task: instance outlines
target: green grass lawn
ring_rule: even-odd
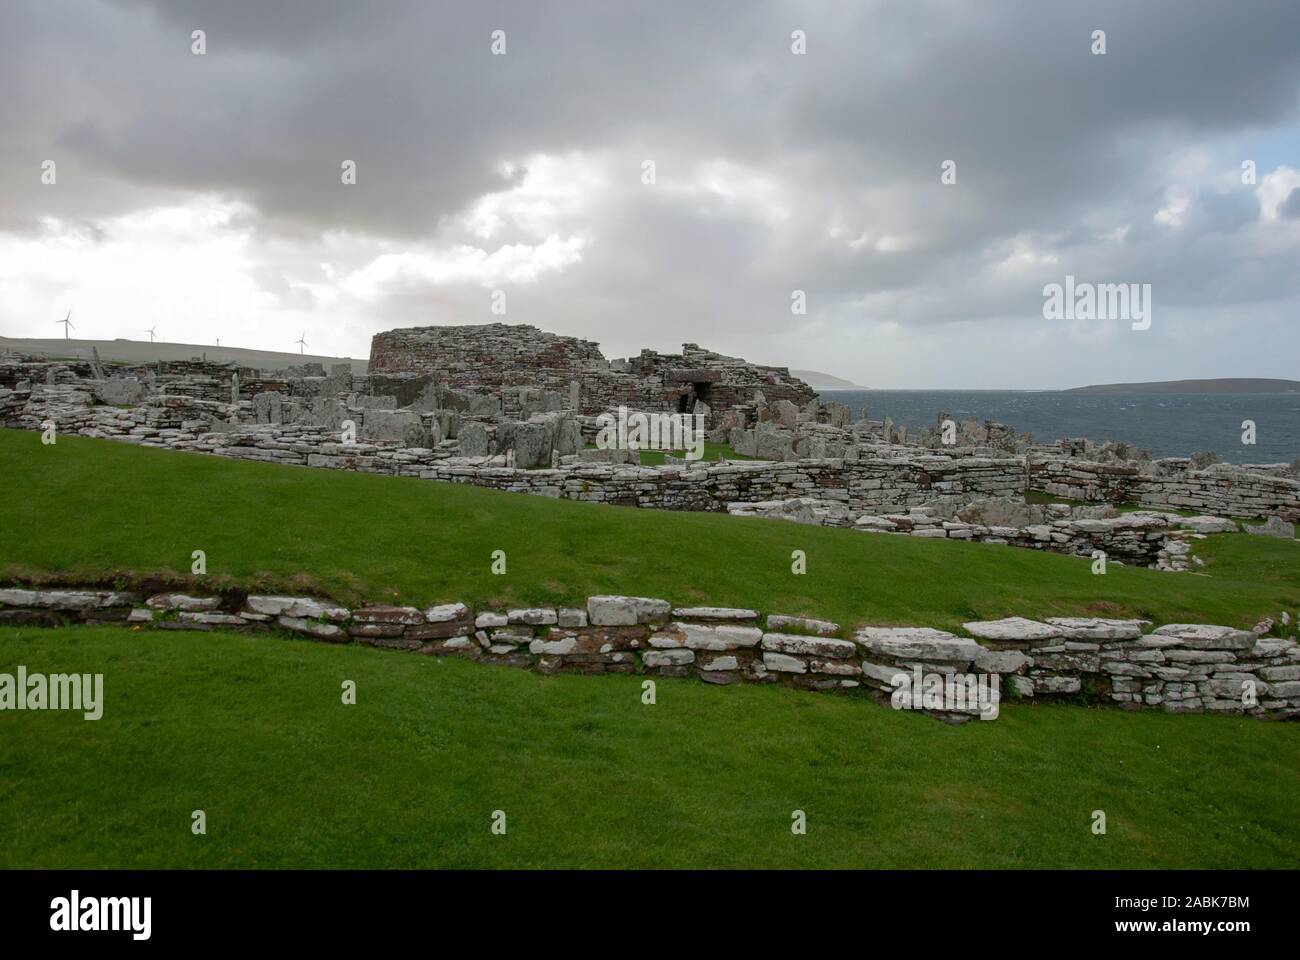
[[[1300,760],[1294,725],[1218,716],[1175,716],[1058,706],[1004,706],[999,720],[953,727],[854,697],[747,686],[719,688],[688,680],[659,680],[656,705],[642,705],[639,676],[544,676],[508,668],[276,637],[79,627],[0,630],[0,671],[103,673],[105,707],[99,722],[57,712],[0,713],[0,868],[177,867],[1069,867],[1197,868],[1294,867],[1300,846]],[[207,814],[207,836],[191,835],[191,812]],[[357,705],[341,704],[342,681],[357,683]],[[792,811],[807,814],[807,835],[791,834]],[[1106,812],[1107,835],[1090,832],[1094,809]],[[506,835],[489,832],[494,810],[506,812]]]
[[[952,627],[972,618],[1090,614],[1251,626],[1260,616],[1300,607],[1300,542],[1241,535],[1213,536],[1197,548],[1208,564],[1198,573],[1173,574],[1111,565],[1106,576],[1093,576],[1089,560],[999,546],[874,534],[727,515],[639,510],[556,500],[427,481],[247,462],[68,436],[44,447],[35,433],[0,429],[0,572],[0,580],[56,575],[96,580],[157,573],[187,577],[194,549],[206,551],[209,584],[238,583],[261,589],[315,591],[347,603],[463,601],[477,606],[540,603],[580,604],[591,594],[624,593],[825,617],[845,623],[909,623]],[[807,554],[807,574],[791,573],[791,553],[798,548]],[[493,575],[490,569],[493,550],[507,553],[507,574]]]

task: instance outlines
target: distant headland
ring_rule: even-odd
[[[1300,392],[1300,381],[1274,378],[1218,378],[1214,379],[1192,379],[1152,382],[1123,383],[1092,385],[1074,388],[1063,392],[1081,394],[1215,394],[1238,393],[1291,393]]]
[[[839,389],[865,389],[857,383],[822,372],[807,370],[797,370],[791,369],[790,374],[804,381],[816,390]]]

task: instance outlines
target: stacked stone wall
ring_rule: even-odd
[[[1134,463],[1102,463],[1069,458],[1031,458],[1028,464],[1028,484],[1031,489],[1059,497],[1097,502],[1140,504],[1187,510],[1223,516],[1260,517],[1274,514],[1293,522],[1300,519],[1300,480],[1218,464],[1200,471],[1192,468],[1162,471],[1159,460],[1145,470]]]
[[[235,589],[219,594],[18,586],[0,589],[0,625],[56,627],[70,623],[99,623],[182,630],[280,630],[331,643],[352,643],[432,655],[450,655],[548,672],[644,674],[653,677],[694,677],[713,684],[768,683],[810,690],[865,693],[897,707],[901,676],[932,677],[942,685],[950,678],[984,677],[998,696],[1037,700],[1067,697],[1131,708],[1156,708],[1173,713],[1219,712],[1283,719],[1300,716],[1300,646],[1294,636],[1268,636],[1273,621],[1262,622],[1252,631],[1208,624],[1170,624],[1150,631],[1150,621],[1089,618],[1009,619],[965,623],[966,636],[927,627],[865,626],[846,634],[840,624],[809,618],[714,606],[675,607],[665,599],[607,595],[590,597],[583,606],[473,610],[466,603],[450,602],[424,607],[373,605],[354,608],[320,598],[249,594]],[[987,715],[986,704],[918,701],[915,707],[952,721]]]
[[[483,467],[458,460],[441,460],[419,474],[427,479],[470,484],[557,498],[651,508],[723,512],[735,502],[756,502],[807,496],[840,502],[852,510],[892,509],[922,504],[936,496],[1012,496],[1023,492],[1023,468],[1018,460],[948,459],[922,456],[911,460],[808,460],[780,463],[762,461],[684,464],[661,467],[580,464],[552,470],[521,471],[497,467]]]

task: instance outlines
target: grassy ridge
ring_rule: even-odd
[[[1249,626],[1260,616],[1300,606],[1299,543],[1230,534],[1203,541],[1204,575],[1110,567],[1106,576],[1093,576],[1088,560],[999,546],[892,536],[713,514],[650,511],[545,499],[451,484],[229,460],[69,436],[43,447],[36,433],[0,429],[0,532],[0,578],[56,573],[97,578],[118,571],[188,573],[193,549],[206,551],[209,577],[267,588],[314,589],[347,602],[581,603],[591,593],[629,593],[828,617],[842,622],[917,623],[951,627],[971,618],[1071,614],[1136,615],[1166,622],[1192,620]],[[807,574],[791,574],[791,553],[798,548],[807,554]],[[494,550],[507,553],[507,575],[489,572]]]
[[[656,705],[641,704],[641,677],[548,677],[500,667],[269,637],[76,627],[56,630],[0,630],[0,670],[104,673],[105,715],[92,723],[70,713],[4,713],[0,723],[0,867],[66,867],[1294,867],[1300,836],[1293,800],[1300,788],[1294,726],[1238,718],[1005,705],[998,721],[953,727],[854,698],[751,686],[718,688],[691,681],[660,680]],[[506,811],[508,834],[494,837],[488,828],[493,810]],[[807,836],[791,835],[791,813],[798,808],[808,815]],[[194,809],[207,813],[207,837],[189,832]],[[357,682],[356,706],[339,702],[344,678]],[[1106,836],[1091,834],[1092,810],[1107,814]]]

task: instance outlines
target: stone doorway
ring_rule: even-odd
[[[678,413],[688,414],[693,413],[696,401],[700,400],[711,407],[711,382],[690,382],[678,397]]]

